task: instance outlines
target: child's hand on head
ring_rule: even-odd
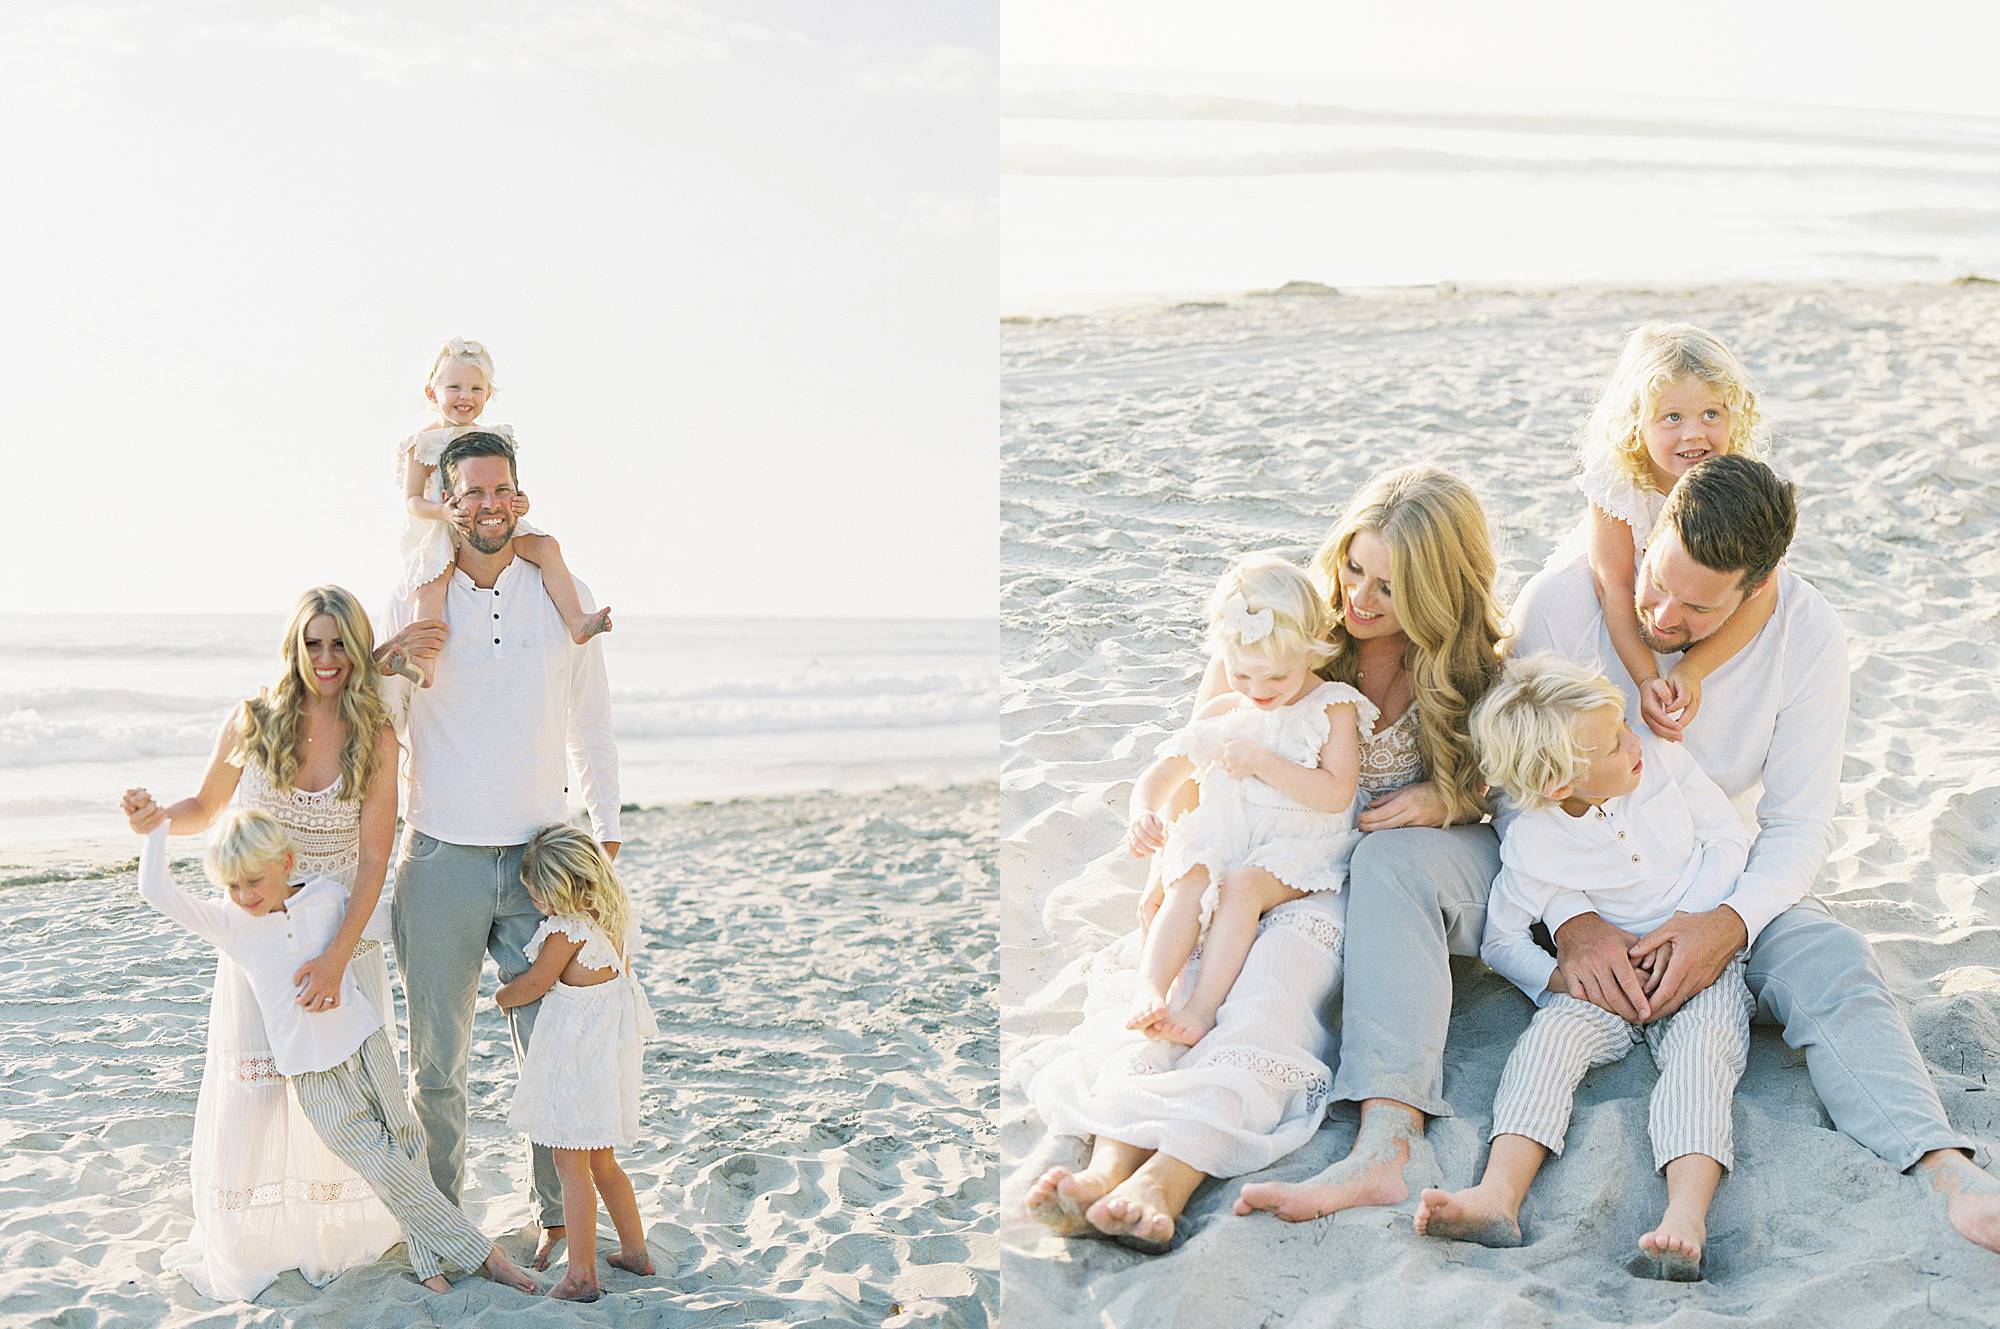
[[[1642,719],[1655,736],[1667,741],[1680,742],[1685,720],[1674,718],[1677,708],[1673,686],[1656,675],[1639,685]]]
[[[1259,776],[1272,754],[1269,749],[1252,740],[1230,740],[1222,745],[1221,762],[1227,775],[1238,779]]]
[[[125,791],[121,799],[121,809],[126,815],[130,829],[141,835],[148,834],[165,820],[165,813],[148,791],[142,788],[132,788]]]
[[[518,520],[526,516],[530,509],[530,503],[527,494],[518,491],[511,500],[511,509],[513,517]]]
[[[1166,836],[1166,825],[1157,814],[1149,812],[1133,819],[1128,825],[1126,844],[1131,855],[1136,858],[1147,858],[1164,846]]]

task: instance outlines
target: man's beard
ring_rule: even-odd
[[[498,554],[514,536],[516,522],[509,514],[504,529],[489,537],[475,519],[472,529],[465,536],[466,543],[479,553],[486,555]]]
[[[1635,606],[1638,630],[1643,644],[1650,650],[1657,654],[1677,654],[1686,652],[1694,643],[1691,634],[1673,642],[1663,640],[1655,634],[1648,624],[1648,620],[1643,611],[1637,611]]]

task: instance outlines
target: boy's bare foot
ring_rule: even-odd
[[[1305,1183],[1259,1182],[1244,1184],[1234,1207],[1236,1215],[1270,1211],[1289,1223],[1307,1221],[1356,1207],[1399,1205],[1411,1196],[1409,1172],[1412,1160],[1422,1152],[1427,1165],[1421,1171],[1435,1175],[1423,1138],[1421,1118],[1406,1109],[1383,1107],[1366,1113],[1350,1154]]]
[[[1090,1205],[1085,1214],[1087,1221],[1100,1233],[1131,1248],[1150,1254],[1164,1253],[1170,1248],[1175,1227],[1174,1218],[1167,1211],[1165,1195],[1156,1182],[1141,1174],[1135,1174],[1106,1196]]]
[[[387,674],[397,675],[407,679],[415,686],[426,688],[431,686],[430,680],[410,655],[399,650],[391,652],[383,661],[382,671]]]
[[[1656,1276],[1667,1281],[1700,1281],[1702,1277],[1702,1247],[1705,1240],[1705,1220],[1702,1214],[1679,1213],[1670,1206],[1656,1229],[1641,1236],[1638,1243],[1642,1251],[1654,1259]]]
[[[1946,1216],[1952,1227],[1966,1239],[1990,1251],[2000,1252],[2000,1182],[1979,1168],[1959,1150],[1940,1150],[1926,1155],[1917,1165],[1929,1171],[1932,1188],[1946,1197]]]
[[[613,1267],[641,1276],[654,1276],[655,1269],[648,1250],[643,1247],[633,1254],[621,1250],[607,1257],[607,1263]]]
[[[1490,1190],[1482,1185],[1458,1192],[1430,1189],[1422,1190],[1413,1226],[1418,1235],[1469,1241],[1488,1247],[1507,1248],[1521,1246],[1522,1238],[1517,1209],[1511,1205],[1511,1197],[1497,1189]]]
[[[1097,1231],[1085,1216],[1085,1210],[1112,1189],[1116,1179],[1090,1170],[1072,1174],[1067,1168],[1056,1166],[1048,1169],[1031,1186],[1025,1198],[1024,1207],[1028,1215],[1061,1236],[1099,1235]]]
[[[1149,1037],[1189,1047],[1194,1046],[1213,1029],[1216,1021],[1216,1011],[1198,1009],[1190,1005],[1174,1008],[1148,1026],[1144,1031]]]
[[[435,1293],[445,1293],[451,1291],[451,1284],[442,1274],[421,1280],[421,1285]]]
[[[540,1295],[541,1289],[533,1278],[514,1264],[496,1243],[491,1250],[482,1271],[491,1279],[529,1295]]]
[[[539,1271],[547,1270],[551,1263],[556,1249],[564,1240],[566,1229],[563,1225],[542,1228],[536,1250],[531,1260],[531,1267]]]
[[[601,1292],[594,1274],[571,1268],[548,1294],[553,1299],[585,1303],[593,1302],[600,1298]]]
[[[592,637],[612,630],[611,611],[610,607],[606,606],[589,615],[583,617],[568,625],[574,643],[580,645],[587,643]]]

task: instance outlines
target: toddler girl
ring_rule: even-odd
[[[423,392],[436,408],[436,420],[398,444],[399,469],[405,488],[407,516],[402,536],[402,571],[395,594],[399,600],[416,596],[416,620],[442,620],[448,582],[460,539],[468,533],[471,517],[443,497],[439,459],[450,442],[476,429],[514,439],[509,426],[480,426],[476,424],[494,392],[492,358],[480,343],[454,337],[439,351]],[[522,522],[518,525],[513,542],[514,553],[541,569],[545,588],[577,645],[611,628],[610,607],[587,613],[555,539]],[[408,656],[395,655],[386,666],[427,688],[431,681],[419,664]],[[525,494],[514,499],[515,517],[524,516],[529,506]]]
[[[204,856],[209,875],[227,894],[228,903],[192,896],[173,882],[166,857],[166,811],[154,804],[133,816],[133,827],[147,835],[140,859],[139,893],[149,905],[217,947],[241,967],[263,1019],[276,1071],[289,1082],[301,1110],[325,1145],[365,1180],[403,1229],[410,1262],[419,1279],[432,1291],[449,1291],[444,1267],[481,1272],[524,1293],[537,1294],[539,1287],[435,1188],[429,1172],[423,1131],[409,1106],[382,1016],[360,991],[351,969],[342,976],[338,1004],[330,1010],[307,1011],[296,1000],[300,987],[292,976],[330,944],[348,907],[347,891],[328,876],[293,884],[294,850],[284,826],[264,811],[236,808],[221,813]]]
[[[609,1264],[639,1275],[654,1273],[633,1188],[613,1153],[639,1137],[640,1043],[658,1031],[642,990],[629,971],[630,954],[639,937],[624,893],[603,848],[589,835],[565,824],[540,830],[525,847],[521,879],[546,918],[524,950],[531,968],[500,986],[495,999],[503,1009],[543,1000],[520,1074],[509,1124],[551,1150],[563,1187],[569,1268],[550,1296],[592,1302],[599,1296],[595,1255],[597,1195],[601,1192],[621,1245]]]
[[[1258,921],[1270,909],[1311,892],[1340,890],[1353,841],[1361,723],[1373,724],[1378,711],[1356,688],[1319,679],[1312,670],[1330,657],[1325,603],[1303,571],[1271,554],[1250,554],[1233,562],[1209,599],[1209,646],[1226,664],[1229,690],[1210,701],[1165,745],[1133,789],[1127,843],[1135,857],[1160,852],[1164,900],[1146,932],[1135,1009],[1127,1027],[1190,1047],[1208,1033],[1254,942]],[[1200,784],[1199,804],[1168,828],[1160,814],[1190,777]],[[1203,944],[1192,990],[1169,1008],[1168,992],[1199,941]]]
[[[1637,1027],[1570,991],[1553,958],[1530,939],[1530,926],[1541,921],[1551,933],[1583,911],[1641,936],[1681,912],[1711,910],[1731,894],[1747,858],[1751,835],[1726,797],[1682,747],[1635,734],[1624,722],[1624,694],[1602,674],[1547,654],[1508,662],[1501,678],[1471,713],[1470,730],[1485,776],[1519,809],[1505,817],[1499,873],[1489,899],[1481,956],[1540,1007],[1506,1063],[1496,1097],[1488,1164],[1479,1185],[1463,1191],[1423,1190],[1415,1220],[1416,1232],[1498,1246],[1520,1245],[1519,1209],[1533,1178],[1551,1152],[1560,1154],[1578,1084],[1588,1069],[1620,1060],[1642,1039],[1661,1071],[1648,1114],[1655,1167],[1665,1171],[1668,1200],[1663,1218],[1638,1241],[1663,1278],[1698,1280],[1707,1211],[1723,1171],[1733,1164],[1732,1094],[1746,1063],[1751,1002],[1740,953],[1715,981],[1667,1018]]]
[[[1774,597],[1768,591],[1753,598],[1718,631],[1685,652],[1663,679],[1636,612],[1636,569],[1670,491],[1687,470],[1707,458],[1735,453],[1761,459],[1766,441],[1755,394],[1736,355],[1714,335],[1687,323],[1648,323],[1631,332],[1613,374],[1577,439],[1583,466],[1577,482],[1589,501],[1581,532],[1609,636],[1640,694],[1642,717],[1655,735],[1676,742],[1699,710],[1702,681],[1757,635],[1773,611]]]

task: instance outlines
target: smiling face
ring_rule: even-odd
[[[1661,654],[1681,652],[1717,631],[1746,599],[1739,572],[1717,570],[1698,562],[1686,552],[1671,524],[1663,522],[1639,566],[1635,592],[1635,606],[1641,638],[1649,649]]]
[[[228,882],[226,888],[230,901],[255,916],[264,916],[281,908],[293,893],[289,880],[295,857],[288,851],[282,858],[270,861],[260,869]]]
[[[1223,657],[1230,688],[1258,708],[1268,710],[1287,705],[1301,697],[1317,680],[1306,657],[1273,661],[1249,652],[1225,651]]]
[[[425,396],[437,406],[439,418],[444,424],[455,426],[469,425],[476,421],[490,398],[492,389],[485,374],[477,365],[448,357],[439,365],[433,378],[425,388]]]
[[[1349,633],[1358,640],[1386,637],[1402,630],[1393,599],[1391,550],[1379,534],[1371,529],[1354,533],[1336,570],[1345,625]]]
[[[1639,736],[1624,722],[1622,709],[1606,706],[1591,710],[1578,719],[1576,734],[1579,748],[1589,762],[1582,773],[1566,785],[1547,791],[1550,797],[1561,801],[1573,812],[1629,793],[1639,785],[1643,766]]]
[[[309,619],[300,635],[300,668],[303,680],[311,691],[323,698],[337,696],[345,687],[352,673],[353,665],[344,637],[337,621],[331,614],[321,613]]]
[[[1712,456],[1726,455],[1730,450],[1731,414],[1727,402],[1713,386],[1698,377],[1688,376],[1670,382],[1656,395],[1645,401],[1639,425],[1639,434],[1656,488],[1666,493],[1690,467]]]
[[[469,545],[482,554],[497,554],[514,535],[516,521],[512,509],[512,501],[517,492],[511,462],[504,456],[471,456],[456,462],[452,496],[453,503],[472,517],[472,530],[466,538]]]

